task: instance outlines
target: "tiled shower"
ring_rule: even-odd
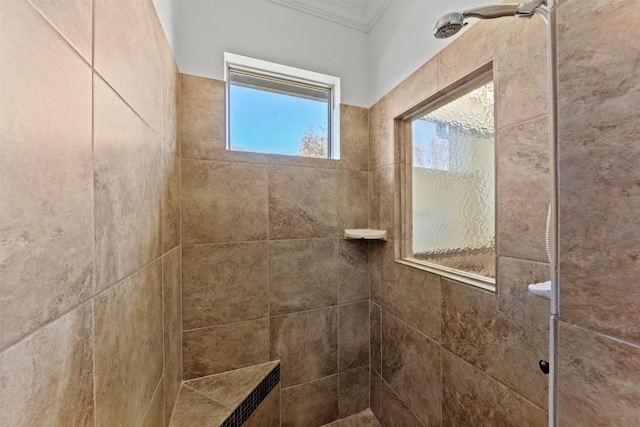
[[[638,123],[640,84],[638,30],[640,7],[621,0],[562,0],[554,12],[557,58],[559,151],[549,153],[549,87],[547,29],[541,20],[497,20],[477,23],[369,107],[340,104],[340,160],[318,159],[226,151],[225,81],[180,72],[151,1],[89,1],[3,0],[0,7],[0,424],[10,426],[183,426],[220,425],[236,406],[256,410],[243,416],[247,426],[320,426],[348,417],[341,425],[426,426],[545,426],[551,416],[557,426],[634,426],[640,422],[640,358],[637,278],[640,205]],[[491,63],[496,98],[497,293],[481,290],[396,262],[401,235],[399,186],[402,164],[397,118],[425,99],[446,92],[457,81]],[[550,320],[549,300],[527,293],[527,285],[550,278],[544,232],[551,187],[551,153],[557,156],[559,219],[559,316]],[[345,241],[344,228],[387,229],[387,242]],[[553,377],[541,373],[537,361],[555,356]],[[611,24],[628,29],[612,35]],[[253,394],[236,390],[243,383]]]

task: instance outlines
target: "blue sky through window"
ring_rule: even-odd
[[[291,155],[298,155],[301,147],[301,140],[306,130],[312,125],[317,135],[322,134],[321,127],[328,130],[328,106],[325,102],[234,85],[230,85],[230,141],[231,149],[263,153],[271,153]]]

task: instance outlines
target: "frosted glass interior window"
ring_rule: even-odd
[[[406,129],[410,131],[411,163],[411,211],[409,215],[411,238],[409,242],[410,258],[447,271],[458,271],[468,275],[495,279],[495,187],[494,98],[493,83],[489,76],[475,81],[446,99],[433,105],[412,118]]]

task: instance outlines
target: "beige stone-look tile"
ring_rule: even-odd
[[[271,154],[267,154],[268,163],[272,165],[276,165],[298,167],[323,168],[326,169],[336,169],[339,163],[337,160],[325,158],[309,157],[294,155]]]
[[[364,171],[368,171],[369,145],[369,114],[368,109],[360,107],[344,104],[340,104],[340,161],[338,167],[342,169]]]
[[[404,402],[425,425],[438,425],[441,421],[441,405],[440,346],[396,317],[383,310],[382,329],[382,376]],[[385,413],[383,401],[383,418]]]
[[[160,135],[162,129],[162,62],[157,41],[158,19],[153,3],[149,1],[129,1],[95,0],[94,5],[94,68],[143,119]]]
[[[387,245],[392,244],[392,242],[374,241],[370,243],[370,270],[369,274],[370,280],[370,299],[378,304],[381,304],[381,293],[382,271],[382,263]]]
[[[180,363],[181,354],[182,317],[181,304],[182,297],[181,274],[181,268],[182,264],[181,253],[181,248],[176,248],[163,256],[162,261],[162,277],[164,341],[164,360],[165,372],[168,363]],[[165,378],[166,383],[171,378]]]
[[[15,345],[0,353],[0,410],[3,424],[9,426],[94,426],[93,375],[92,342],[92,312],[91,303],[86,303],[51,323]]]
[[[217,402],[204,396],[184,385],[181,388],[173,415],[169,424],[172,427],[188,427],[192,426],[207,427],[219,427],[222,422],[228,417],[232,410]]]
[[[354,414],[345,418],[343,418],[328,424],[326,424],[322,427],[362,427],[362,422],[358,414]]]
[[[369,243],[365,241],[358,241],[339,239],[338,280],[338,302],[342,303],[355,302],[369,299]]]
[[[369,159],[369,170],[374,171],[394,163],[397,151],[394,142],[394,118],[390,113],[388,106],[388,96],[385,96],[370,108],[369,130],[370,136]]]
[[[342,233],[343,229],[357,229],[369,227],[369,173],[365,171],[338,170],[338,224],[339,232]]]
[[[186,158],[201,159],[215,159],[215,149],[224,150],[226,146],[225,103],[225,82],[186,74],[181,74],[181,90],[180,94],[181,100],[180,117],[182,156]]]
[[[367,365],[348,371],[339,373],[339,417],[345,417],[363,411],[369,407],[369,383],[370,369]]]
[[[361,412],[358,414],[362,423],[365,427],[382,427],[382,426],[376,417],[371,410],[372,409],[365,409],[365,410]]]
[[[164,404],[165,400],[164,395],[164,377],[162,377],[158,384],[151,401],[146,410],[141,427],[161,427],[165,425],[165,417]]]
[[[399,171],[396,165],[391,164],[373,172],[373,180],[374,194],[371,196],[379,200],[378,229],[387,230],[387,235],[389,239],[393,239],[394,227],[395,195],[395,183],[398,177]]]
[[[437,57],[428,61],[410,75],[393,89],[385,96],[386,111],[389,120],[401,115],[407,111],[415,107],[437,92],[439,83],[438,79],[439,69]]]
[[[536,119],[497,131],[497,218],[497,251],[498,255],[544,262],[548,262],[546,250],[546,224],[550,195],[549,156],[549,126],[547,116]]]
[[[181,163],[178,154],[172,149],[163,143],[161,146],[161,168],[162,190],[162,249],[163,253],[168,251],[174,248],[180,244],[181,234],[180,201],[180,185],[181,173],[180,169]]]
[[[176,404],[182,380],[182,359],[181,356],[175,361],[171,359],[165,367],[164,388],[164,397],[165,425],[168,426]]]
[[[381,400],[381,412],[379,419],[384,427],[394,427],[398,426],[409,427],[423,427],[424,425],[408,407],[403,401],[389,386],[386,382],[382,381]],[[434,424],[426,424],[429,425],[439,425],[436,421]]]
[[[92,59],[93,0],[67,0],[63,1],[41,0],[28,0],[33,6],[62,36],[66,40],[76,49],[87,62],[91,63]]]
[[[268,375],[278,364],[276,361],[234,370],[218,374],[186,381],[185,385],[214,400],[230,408],[237,408],[242,402]]]
[[[410,266],[398,264],[393,260],[392,245],[387,243],[385,263],[389,264],[390,274],[386,274],[382,282],[381,291],[382,307],[409,323],[434,340],[439,341],[441,337],[441,285],[439,276]]]
[[[466,31],[440,51],[436,59],[439,61],[439,86],[441,90],[446,88],[460,80],[491,61],[496,59],[497,55],[498,44],[503,44],[512,34],[506,30],[512,27],[516,20],[494,20],[485,22],[476,22],[473,27]],[[517,20],[519,25],[523,25],[523,20]]]
[[[381,307],[369,300],[370,341],[370,348],[369,353],[370,361],[370,365],[379,375],[381,372],[381,360],[382,330],[382,314]]]
[[[375,370],[370,370],[370,407],[375,416],[379,419],[381,419],[382,411],[382,404],[381,400],[382,396],[382,384],[383,382],[381,377]]]
[[[363,424],[364,427],[381,427],[381,424],[371,410],[372,409],[366,409],[358,414],[360,419]]]
[[[190,160],[182,159],[182,213],[182,228],[183,244],[196,243],[214,243],[236,241],[266,240],[268,231],[268,201],[267,166],[242,163],[236,163]]]
[[[337,235],[337,170],[316,168],[269,165],[269,239],[278,239],[307,238],[316,237],[329,237]]]
[[[333,238],[326,239],[309,239],[273,241],[269,242],[269,292],[270,314],[274,315],[333,305],[337,304],[337,270],[338,248],[337,239]]]
[[[368,301],[363,301],[355,304],[342,305],[338,307],[339,313],[339,370],[340,372],[355,368],[360,366],[369,364],[369,305]]]
[[[337,373],[338,332],[337,307],[329,307],[320,309],[274,317],[270,319],[270,360],[280,359],[281,363],[281,382],[283,387],[288,387]]]
[[[94,196],[95,212],[96,290],[101,291],[128,276],[159,256],[161,252],[161,142],[154,132],[96,75],[94,79],[94,163],[95,171]]]
[[[95,302],[95,323],[94,327],[95,367],[96,426],[126,425],[131,424],[137,425],[141,423],[147,406],[151,400],[163,372],[162,270],[159,259],[96,297]]]
[[[445,350],[442,355],[443,382],[442,401],[443,426],[449,427],[470,426],[538,427],[547,426],[547,413],[471,365]]]
[[[281,393],[279,383],[264,399],[243,425],[243,427],[280,427],[280,409],[281,401],[280,397]]]
[[[548,87],[546,29],[544,22],[537,17],[529,20],[494,20],[483,22],[478,22],[471,28],[442,50],[437,57],[439,61],[439,85],[441,90],[466,79],[466,77],[486,64],[493,61],[495,84],[496,121],[498,129],[540,116],[547,112],[548,100]],[[526,51],[527,55],[514,55],[512,47],[516,44]]]
[[[173,51],[162,29],[159,30],[158,37],[158,45],[162,62],[161,74],[162,78],[161,107],[162,114],[161,129],[162,140],[179,155],[181,151],[179,130],[180,110],[180,75],[174,58]]]
[[[381,103],[379,100],[369,108],[369,141],[368,164],[368,170],[371,172],[375,170],[379,167],[379,161],[381,145],[380,124],[380,111]]]
[[[547,61],[547,26],[540,18],[534,17],[536,19],[524,20],[505,20],[499,24],[507,26],[507,39],[502,35],[495,36],[505,40],[509,40],[509,43],[496,43],[498,47],[497,74],[494,90],[495,102],[496,126],[499,129],[537,117],[548,114],[549,92],[549,77]],[[526,54],[520,55],[513,53],[513,42],[526,49]]]
[[[640,409],[637,404],[640,399],[640,346],[630,344],[562,322],[559,323],[559,336],[557,370],[558,380],[557,411],[559,425],[604,426],[634,426],[640,419]]]
[[[537,360],[548,358],[548,335],[549,301],[528,293],[528,284],[547,281],[550,273],[548,264],[500,257],[498,261],[498,275],[499,297],[472,287],[443,280],[443,345],[454,353],[520,394],[542,408],[547,408],[547,377],[539,371]]]
[[[266,362],[269,360],[269,333],[268,318],[252,320],[183,332],[183,378],[186,380],[218,373]]]
[[[183,323],[185,330],[265,317],[268,315],[268,275],[269,271],[268,258],[269,250],[267,242],[252,242],[248,243],[214,244],[202,244],[183,247],[183,294],[182,303]]]
[[[93,294],[93,231],[91,113],[91,70],[26,2],[2,1],[0,5],[0,61],[2,68],[0,75],[0,186],[0,296],[0,348],[4,348],[88,299]]]
[[[317,427],[332,422],[338,418],[338,376],[334,375],[319,380],[289,388],[283,389],[281,395],[282,427],[296,427],[300,426],[311,427]]]
[[[489,37],[495,36],[503,22],[498,22],[498,20],[484,22],[477,22],[468,30],[456,38],[455,43],[450,43],[443,49],[431,60],[438,61],[438,84],[441,90],[446,88],[454,84],[465,76],[496,58],[495,48],[491,44],[496,39]]]
[[[208,157],[218,161],[243,163],[264,164],[268,164],[270,155],[266,154],[243,151],[229,150],[225,148],[214,148]]]
[[[640,92],[640,77],[638,43],[640,31],[633,23],[640,19],[640,6],[637,2],[593,0],[586,9],[577,1],[564,3],[558,10],[558,54],[559,164],[561,179],[559,183],[560,213],[560,313],[562,318],[636,342],[640,342],[640,323],[638,319],[638,304],[640,300],[638,242],[640,238],[638,215],[640,208],[640,169],[638,163],[640,148],[638,141],[640,114],[638,103]],[[611,31],[612,28],[624,28],[628,31]]]

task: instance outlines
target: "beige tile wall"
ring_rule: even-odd
[[[640,3],[620,0],[591,0],[587,2],[564,0],[559,5],[557,15],[559,161],[560,251],[559,281],[560,299],[558,334],[558,381],[557,414],[559,425],[620,426],[637,425],[640,419],[640,299],[638,279],[640,268],[640,223],[637,218],[640,207],[640,71],[638,67],[640,30],[635,23],[640,17]]]
[[[278,359],[282,365],[282,426],[320,425],[369,407],[369,246],[362,242],[343,241],[343,228],[365,228],[369,223],[368,109],[341,105],[341,160],[304,158],[226,151],[225,146],[225,82],[182,74],[181,96],[183,279],[183,341],[184,378],[188,379]]]
[[[181,348],[180,147],[177,135],[178,75],[173,57],[151,1],[78,0],[65,2],[9,0],[0,2],[0,129],[0,252],[0,411],[3,421],[12,426],[55,425],[147,425],[157,427],[168,423],[182,375]]]
[[[477,23],[370,108],[371,227],[391,230],[391,241],[371,245],[371,300],[370,304],[371,408],[385,426],[478,425],[523,426],[545,426],[547,417],[547,378],[538,369],[538,359],[547,359],[549,301],[527,293],[527,284],[548,280],[550,274],[545,251],[545,226],[549,196],[549,179],[547,106],[546,29],[543,21],[504,19]],[[498,260],[497,295],[394,262],[398,252],[400,199],[398,193],[400,167],[399,148],[394,142],[394,118],[484,65],[493,60],[496,97],[497,207],[497,250]],[[522,50],[523,54],[514,54],[513,45]]]

